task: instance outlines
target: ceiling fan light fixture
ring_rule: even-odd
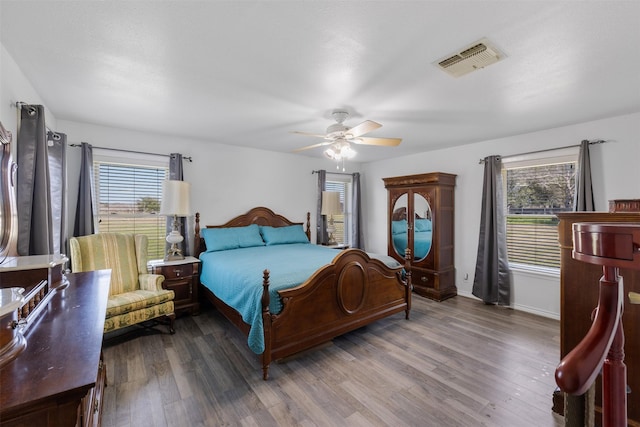
[[[398,146],[402,140],[398,138],[381,138],[361,137],[383,126],[376,122],[370,120],[366,120],[353,127],[346,126],[344,122],[349,116],[349,112],[342,110],[333,110],[332,115],[336,122],[329,126],[324,135],[314,134],[306,132],[294,131],[292,132],[308,136],[324,138],[324,142],[314,144],[294,150],[294,152],[298,152],[323,146],[328,147],[322,152],[325,157],[338,163],[342,162],[344,171],[344,162],[356,156],[357,152],[352,148],[351,143],[356,144],[380,146]]]
[[[341,153],[342,158],[347,158],[345,159],[349,160],[356,156],[357,152],[351,148],[351,146],[347,144],[347,145],[342,148]]]
[[[324,152],[325,157],[335,161],[348,160],[352,159],[357,153],[351,146],[347,141],[337,141],[337,142],[329,146]]]
[[[353,158],[357,153],[351,146],[348,141],[344,140],[339,140],[329,146],[324,152],[325,157],[326,157],[337,162],[337,169],[340,169],[340,163],[342,163],[342,169],[344,173],[345,169],[345,161]]]
[[[325,158],[326,157],[331,160],[338,160],[337,158],[337,154],[331,146],[324,151]]]

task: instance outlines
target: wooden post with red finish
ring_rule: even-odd
[[[624,298],[623,280],[618,273],[618,268],[627,268],[640,269],[640,224],[620,224],[575,223],[573,227],[574,248],[572,255],[575,260],[603,266],[603,275],[600,281],[599,301],[591,328],[581,342],[569,353],[563,359],[556,370],[556,382],[562,391],[572,394],[582,394],[589,388],[602,368],[603,416],[603,427],[622,427],[627,425],[626,368],[624,361],[624,334],[621,317],[623,312]]]

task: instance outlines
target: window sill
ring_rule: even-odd
[[[529,274],[537,276],[544,276],[556,278],[560,278],[560,269],[558,268],[544,267],[528,265],[526,264],[510,263],[509,266],[510,270],[514,272]]]

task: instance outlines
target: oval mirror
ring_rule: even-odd
[[[393,247],[395,251],[400,257],[404,257],[408,242],[407,223],[408,195],[404,192],[396,201],[394,205],[391,217],[391,238],[393,243]]]
[[[432,212],[429,204],[426,198],[419,194],[414,194],[414,209],[415,213],[414,220],[414,260],[418,261],[424,259],[429,254],[432,244]]]
[[[10,146],[12,138],[12,134],[3,127],[0,122],[0,203],[0,263],[4,262],[4,257],[8,255],[15,255],[15,228],[16,219],[14,210],[15,200],[14,189],[12,183],[13,162],[11,161]]]

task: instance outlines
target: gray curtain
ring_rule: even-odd
[[[484,176],[483,197],[477,259],[472,294],[489,304],[510,305],[511,283],[507,255],[505,216],[504,212],[501,157],[497,156],[489,156],[484,159]]]
[[[326,244],[328,240],[328,235],[326,229],[326,219],[321,215],[322,207],[322,192],[325,191],[326,185],[326,170],[317,170],[318,177],[317,186],[317,197],[316,228],[316,244]]]
[[[64,134],[52,134],[50,146],[45,123],[44,108],[40,105],[22,105],[20,111],[20,119],[17,142],[17,162],[18,166],[17,181],[18,241],[18,254],[23,255],[42,255],[59,253],[66,244],[66,220],[65,216],[66,180],[66,167],[65,162],[66,138]]]
[[[93,160],[92,145],[83,141],[81,144],[81,164],[78,193],[73,236],[81,236],[90,235],[95,233],[94,210],[94,187],[93,182],[94,178],[93,173]]]
[[[592,186],[590,160],[590,154],[589,149],[590,145],[588,140],[583,140],[580,145],[576,175],[575,186],[574,211],[595,211],[595,206]],[[593,426],[594,412],[595,381],[586,393],[582,395],[573,395],[565,393],[564,411],[565,421],[565,426],[569,427],[578,426]]]
[[[360,174],[356,172],[352,174],[352,188],[353,192],[352,197],[352,203],[353,207],[352,214],[352,219],[353,223],[352,230],[351,243],[352,247],[364,250],[364,240],[362,226],[361,193]]]
[[[67,138],[66,134],[55,132],[47,132],[48,159],[49,163],[50,182],[52,225],[53,223],[52,233],[53,253],[69,253],[67,249],[68,232],[67,231],[67,209],[66,154]]]
[[[595,207],[591,176],[590,156],[588,140],[583,140],[580,145],[578,161],[575,184],[576,186],[575,190],[574,209],[576,211],[595,211]]]
[[[183,241],[177,245],[185,256],[192,255],[193,239],[195,224],[191,225],[190,220],[192,216],[187,217],[178,217],[180,223],[179,230],[180,234],[184,237]],[[183,156],[179,153],[170,153],[169,172],[169,180],[184,180],[183,165]],[[166,226],[167,230],[167,234],[172,231],[172,224],[173,218],[167,217],[167,222]],[[169,248],[169,243],[166,244],[165,253]]]

